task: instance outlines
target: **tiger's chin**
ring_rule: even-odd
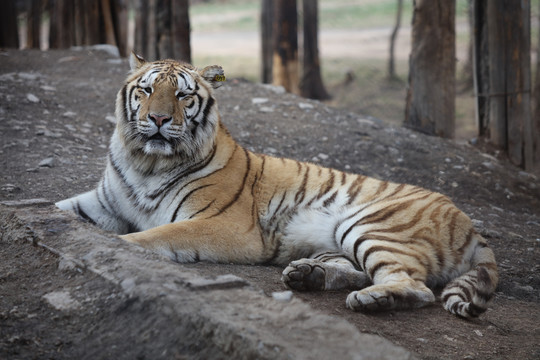
[[[175,153],[174,149],[171,143],[166,140],[162,139],[155,140],[151,139],[146,142],[144,146],[143,150],[146,155],[171,156]]]

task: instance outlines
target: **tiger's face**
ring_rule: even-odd
[[[154,156],[171,156],[180,155],[191,157],[211,140],[218,122],[217,105],[213,96],[213,89],[219,87],[224,78],[222,68],[218,66],[209,66],[199,71],[192,65],[171,60],[148,62],[133,53],[130,60],[131,71],[126,84],[119,93],[117,99],[117,112],[118,126],[126,147],[132,151]]]

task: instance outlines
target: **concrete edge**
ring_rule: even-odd
[[[415,359],[414,354],[376,335],[360,333],[353,325],[342,319],[319,313],[296,298],[288,302],[278,301],[267,296],[243,279],[230,274],[210,279],[200,275],[196,270],[169,261],[140,247],[124,242],[112,234],[80,221],[73,215],[56,209],[49,201],[42,199],[6,202],[0,202],[0,231],[3,239],[25,240],[46,249],[83,270],[89,271],[116,285],[128,296],[140,298],[148,304],[160,304],[151,311],[160,312],[172,321],[171,326],[188,327],[197,333],[182,340],[219,348],[226,357],[242,359],[326,359],[330,358],[349,359]]]

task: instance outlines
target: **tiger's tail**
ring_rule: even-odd
[[[494,293],[498,282],[498,273],[495,258],[492,250],[488,247],[486,242],[480,235],[476,234],[478,240],[471,261],[471,270],[463,274],[447,284],[442,293],[441,298],[444,308],[451,313],[464,318],[477,317],[487,310],[487,305]]]

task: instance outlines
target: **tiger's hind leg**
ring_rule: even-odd
[[[310,258],[305,258],[291,262],[287,268],[282,272],[282,280],[286,286],[292,289],[301,291],[312,290],[334,290],[350,288],[359,289],[363,288],[371,284],[371,281],[367,275],[355,267],[352,262],[343,256],[343,254],[335,252],[324,252],[316,254]]]
[[[386,272],[388,276],[377,275],[375,284],[361,290],[351,292],[348,296],[346,302],[348,308],[357,311],[372,311],[397,309],[418,308],[426,305],[435,301],[435,296],[422,280],[416,280],[409,276],[405,269],[401,269],[398,264],[384,265],[377,271],[382,272]]]

